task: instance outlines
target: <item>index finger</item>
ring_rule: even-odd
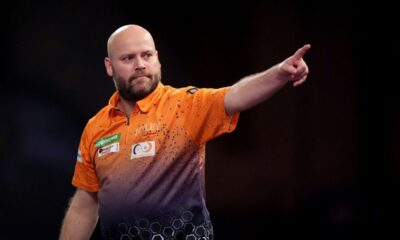
[[[311,45],[309,44],[307,44],[305,45],[299,49],[294,53],[293,58],[296,60],[300,60],[311,47]]]

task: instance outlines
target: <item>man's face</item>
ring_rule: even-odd
[[[158,59],[158,54],[155,49],[153,41],[145,37],[135,37],[123,36],[116,40],[116,41],[112,47],[112,53],[109,58],[106,58],[106,62],[107,72],[113,77],[116,88],[122,98],[128,101],[135,102],[145,97],[153,91],[157,86],[161,79],[161,65]]]
[[[157,57],[156,52],[147,51],[145,52],[134,56],[130,54],[124,56],[120,59],[118,59],[116,64],[113,64],[113,77],[115,85],[121,97],[129,101],[135,102],[145,97],[155,89],[161,79],[161,67]]]

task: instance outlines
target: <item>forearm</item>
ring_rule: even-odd
[[[267,70],[253,75],[248,76],[242,79],[238,82],[232,86],[225,96],[224,102],[226,111],[228,115],[232,115],[232,114],[246,110],[264,101],[270,97],[276,92],[284,86],[288,81],[288,80],[282,78],[278,73],[278,65],[275,65]]]
[[[72,200],[69,208],[67,212],[61,229],[60,240],[89,240],[96,226],[98,219],[98,205],[97,200],[87,199],[83,201],[82,198],[77,197],[78,193],[77,193]]]

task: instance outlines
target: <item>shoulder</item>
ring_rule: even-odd
[[[183,87],[176,88],[169,86],[165,85],[166,90],[165,92],[171,95],[182,95],[187,96],[204,94],[216,92],[225,91],[227,90],[227,87],[217,88],[209,88],[193,86],[192,85]]]
[[[175,88],[170,86],[164,86],[164,97],[170,98],[189,99],[196,99],[211,98],[209,99],[218,98],[223,98],[225,94],[226,94],[230,87],[208,88],[192,86],[188,86],[179,88]]]
[[[110,112],[112,111],[112,107],[109,105],[107,105],[102,108],[94,115],[88,120],[85,129],[87,131],[92,131],[100,127],[100,128],[108,125],[111,121],[111,116]]]
[[[208,88],[192,86],[189,86],[185,87],[176,89],[176,94],[184,95],[189,97],[194,96],[194,97],[199,96],[219,94],[225,94],[229,89],[229,87],[213,88]]]
[[[174,87],[167,85],[165,85],[163,91],[163,97],[176,98],[181,98],[190,97],[196,93],[196,92],[202,88],[200,88],[193,86],[178,87]]]

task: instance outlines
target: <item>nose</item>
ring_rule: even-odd
[[[141,57],[137,57],[135,63],[135,69],[144,69],[145,67],[144,61]]]

